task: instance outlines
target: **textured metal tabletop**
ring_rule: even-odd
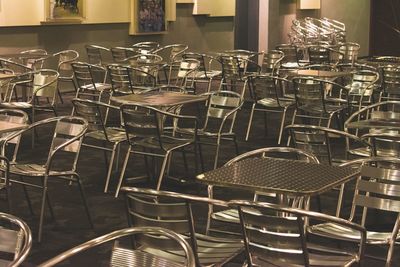
[[[206,184],[217,185],[227,187],[236,187],[256,191],[271,192],[299,196],[308,196],[320,194],[356,177],[359,173],[358,171],[348,167],[331,166],[322,164],[308,163],[300,161],[270,158],[250,158],[238,162],[234,164],[216,169],[197,176],[198,180]]]

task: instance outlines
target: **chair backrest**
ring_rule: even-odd
[[[263,55],[262,66],[262,72],[274,75],[278,72],[280,65],[280,64],[284,57],[284,52],[277,50],[271,50],[269,51]]]
[[[313,154],[318,158],[320,162],[324,162],[331,165],[338,162],[349,161],[350,151],[361,148],[365,148],[365,151],[371,151],[371,146],[369,142],[365,141],[358,137],[349,133],[334,129],[320,126],[295,124],[286,126],[286,129],[289,133],[294,147],[306,151]]]
[[[0,121],[5,122],[9,122],[18,124],[25,125],[27,124],[29,119],[27,113],[21,110],[11,109],[1,109],[0,112]],[[19,144],[21,136],[19,135],[12,139],[7,142],[9,144],[13,144],[15,145],[12,159],[15,160],[16,155],[19,147]],[[9,135],[14,133],[15,132],[0,134],[0,138],[3,138]]]
[[[309,77],[296,77],[292,79],[294,85],[294,89],[297,108],[305,107],[315,105],[320,106],[324,106],[324,97],[325,99],[324,88],[322,82],[313,78]]]
[[[114,61],[114,62],[118,63],[125,62],[127,58],[128,58],[135,55],[136,53],[133,48],[123,47],[112,47],[111,49],[110,47],[111,54]]]
[[[182,60],[174,62],[171,63],[170,67],[168,80],[168,84],[186,87],[186,86],[191,87],[193,87],[193,85],[195,74],[197,70],[200,65],[199,61],[195,59],[182,59]]]
[[[223,54],[217,56],[217,60],[220,62],[222,71],[222,75],[223,79],[228,80],[232,80],[241,79],[244,71],[244,68],[242,67],[242,63],[247,60],[243,59],[239,59],[236,55]]]
[[[368,141],[372,145],[372,149],[371,154],[376,156],[383,157],[395,157],[400,158],[400,135],[398,130],[373,129],[370,129],[368,133],[361,136],[361,139]]]
[[[133,266],[141,266],[145,267],[156,266],[187,267],[195,267],[196,265],[195,257],[189,244],[179,235],[173,231],[168,229],[157,227],[147,227],[135,227],[118,230],[96,238],[70,249],[39,265],[41,267],[49,267],[54,266],[63,261],[79,253],[111,241],[117,240],[127,236],[133,236],[136,243],[142,243],[141,240],[151,237],[155,239],[162,240],[162,243],[171,243],[170,247],[176,249],[183,250],[186,260],[184,263],[176,262],[163,258],[157,255],[151,254],[138,248],[134,249],[124,248],[117,245],[118,241],[115,241],[112,251],[110,262],[110,266]],[[155,242],[156,246],[151,246],[153,249],[161,246]]]
[[[208,106],[206,119],[204,125],[204,129],[212,130],[212,121],[218,121],[219,123],[217,127],[219,127],[222,121],[226,122],[224,126],[224,132],[232,132],[236,120],[236,116],[237,112],[243,104],[243,100],[240,94],[230,91],[217,91],[212,93],[211,92],[208,102]],[[217,128],[213,131],[218,130]]]
[[[384,98],[388,100],[400,100],[400,67],[398,66],[389,65],[382,68],[383,76],[383,89],[385,94]]]
[[[252,75],[248,77],[249,82],[248,83],[251,98],[256,102],[260,100],[265,99],[266,103],[270,100],[272,106],[283,107],[283,106],[280,102],[285,93],[285,90],[289,88],[291,83],[289,80],[275,76],[267,75]]]
[[[134,44],[131,46],[136,52],[140,54],[144,54],[153,53],[153,51],[159,48],[159,43],[150,41],[146,41],[148,42],[141,42]]]
[[[340,52],[339,58],[340,62],[345,63],[352,63],[352,64],[356,62],[358,57],[358,53],[360,48],[360,45],[356,43],[348,42],[339,45],[338,51]]]
[[[346,87],[349,87],[349,95],[352,96],[358,97],[362,96],[365,97],[369,97],[373,94],[374,86],[378,81],[379,79],[379,73],[371,70],[359,70],[353,74],[351,84]],[[361,100],[357,100],[360,101],[361,103]],[[356,98],[353,99],[356,100]]]
[[[58,56],[58,65],[57,70],[60,74],[60,78],[68,78],[72,79],[73,77],[73,72],[72,68],[71,63],[76,61],[79,57],[79,53],[77,51],[73,50],[63,50],[52,55],[54,56]]]
[[[0,67],[2,68],[6,68],[11,70],[14,71],[15,74],[21,74],[26,73],[32,71],[33,68],[27,66],[23,64],[12,60],[1,58],[0,59]]]
[[[357,182],[355,189],[350,217],[350,220],[357,220],[358,216],[356,216],[357,208],[362,208],[361,225],[367,225],[368,215],[370,212],[372,217],[376,214],[371,210],[378,210],[396,215],[394,220],[392,238],[396,239],[399,230],[400,216],[400,198],[397,192],[400,190],[400,178],[399,173],[400,159],[391,157],[372,157],[365,159],[357,160],[347,163],[346,166],[361,166],[361,174]],[[378,232],[375,228],[373,231]]]
[[[308,48],[309,60],[310,63],[313,64],[317,64],[330,63],[330,49],[327,47],[319,45],[313,45]]]
[[[91,64],[97,65],[101,65],[103,64],[102,53],[106,52],[110,52],[110,49],[98,45],[94,45],[88,44],[90,45],[85,45],[88,61]]]
[[[86,87],[89,86],[95,90],[96,88],[96,78],[100,73],[104,74],[107,70],[99,65],[96,65],[84,62],[73,62],[71,64],[74,74],[78,86],[81,90],[85,90]]]
[[[40,97],[51,98],[53,103],[55,102],[57,94],[57,83],[59,75],[58,71],[50,69],[42,69],[32,72],[33,76],[33,81],[32,85],[34,94],[36,97]]]
[[[290,62],[297,63],[299,59],[299,54],[298,50],[296,46],[291,44],[280,44],[275,47],[275,49],[284,53],[284,56],[281,62],[282,63],[286,63]]]
[[[31,249],[32,243],[32,238],[30,229],[26,223],[19,218],[9,214],[4,213],[0,213],[0,220],[1,224],[0,229],[0,250],[2,253],[2,255],[12,254],[13,260],[7,262],[6,266],[19,266],[27,257]]]
[[[46,165],[47,168],[51,168],[51,165],[55,155],[59,152],[66,152],[74,155],[71,171],[75,171],[83,138],[88,128],[88,122],[84,119],[80,117],[70,116],[64,116],[62,117],[57,117],[42,121],[37,122],[39,123],[56,122],[52,141],[50,146],[49,155]]]
[[[126,66],[124,65],[112,64],[107,66],[108,72],[109,77],[111,82],[112,88],[115,93],[119,93],[126,94],[134,93],[139,90],[144,90],[154,88],[156,84],[156,77],[151,74],[152,73],[147,72],[141,68]]]
[[[366,238],[365,228],[357,224],[332,216],[320,213],[263,202],[253,202],[241,200],[235,200],[228,203],[229,207],[236,207],[238,210],[242,228],[243,239],[245,246],[246,257],[248,266],[310,266],[310,261],[308,243],[308,234],[305,229],[309,221],[317,223],[336,223],[344,227],[348,227],[360,233],[361,239],[358,250],[357,256],[359,260],[363,258]],[[328,250],[324,250],[325,259],[321,254],[321,265],[333,265],[338,258],[330,257],[335,255],[333,251],[331,255]]]
[[[152,54],[138,54],[127,58],[126,62],[127,61],[133,67],[142,69],[142,70],[150,73],[154,76],[157,77],[158,71],[160,64],[162,64],[163,60],[163,59],[160,55]]]
[[[20,53],[25,55],[24,56],[21,62],[29,68],[34,69],[32,70],[40,69],[43,67],[44,59],[39,56],[45,56],[48,54],[46,50],[42,49],[32,49],[30,50],[21,51]],[[26,56],[28,55],[32,55],[32,57]]]
[[[172,45],[167,45],[163,47],[161,47],[153,51],[154,54],[158,54],[162,56],[164,58],[168,58],[168,63],[170,63],[181,60],[181,57],[183,54],[188,48],[188,46],[184,44],[170,44]]]
[[[9,93],[12,88],[9,88],[12,86],[11,82],[13,78],[14,77],[9,77],[11,78],[6,78],[0,79],[0,100],[3,101],[7,101]],[[10,69],[6,68],[0,68],[0,73],[3,74],[14,75],[14,71]]]

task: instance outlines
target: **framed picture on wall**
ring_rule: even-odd
[[[85,19],[85,0],[45,0],[46,12],[46,21],[69,21],[73,22],[74,21],[78,22]]]
[[[142,35],[151,34],[161,34],[167,32],[166,6],[166,0],[131,0],[131,17],[130,34],[144,34]]]

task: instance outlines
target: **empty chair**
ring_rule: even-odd
[[[252,124],[254,112],[256,111],[271,112],[282,112],[281,120],[279,129],[278,140],[278,144],[280,144],[282,138],[283,130],[285,123],[287,109],[294,106],[295,102],[293,98],[286,97],[285,93],[285,89],[287,89],[291,86],[291,82],[286,79],[274,76],[266,75],[253,75],[255,76],[248,76],[249,82],[250,95],[252,99],[252,106],[250,114],[246,136],[246,141],[248,140]],[[265,119],[265,130],[267,130],[267,123]]]
[[[134,51],[140,54],[143,54],[154,53],[152,52],[159,48],[159,43],[150,41],[145,41],[147,42],[142,42],[136,43],[130,46],[134,49]]]
[[[26,92],[27,101],[12,101],[11,96],[13,95],[9,93],[9,98],[7,101],[0,104],[0,108],[7,109],[18,109],[22,110],[26,112],[30,115],[31,122],[35,122],[35,116],[38,111],[48,111],[53,112],[56,117],[57,115],[56,107],[57,95],[57,83],[59,74],[56,70],[48,69],[42,69],[34,71],[22,75],[26,80],[31,79],[31,84],[25,89],[30,89],[29,92]],[[16,77],[16,84],[20,81],[19,77]]]
[[[400,67],[398,66],[389,65],[382,68],[382,76],[383,82],[382,86],[383,92],[382,100],[400,100]]]
[[[284,52],[277,50],[271,50],[266,53],[263,53],[263,56],[261,68],[261,72],[267,74],[273,75],[277,75],[280,67],[281,61],[283,60],[284,56]]]
[[[200,65],[199,61],[195,59],[183,59],[178,61],[170,63],[169,67],[168,84],[173,85],[180,86],[186,88],[186,90],[191,91],[195,93],[194,81],[195,79],[196,73]]]
[[[216,150],[214,158],[213,167],[214,169],[218,167],[220,149],[223,141],[230,141],[234,143],[236,152],[238,155],[238,147],[234,130],[234,126],[236,121],[237,113],[243,105],[243,99],[238,93],[229,91],[218,91],[210,93],[208,101],[206,115],[204,123],[197,131],[200,156],[203,169],[204,169],[204,165],[201,152],[201,147],[204,145],[209,145],[216,146]],[[181,128],[177,127],[176,132],[184,134],[187,133],[194,133],[195,129]]]
[[[75,99],[72,100],[75,115],[85,118],[89,124],[87,133],[85,135],[84,140],[82,145],[91,148],[103,150],[105,154],[105,160],[107,168],[107,173],[105,181],[104,192],[107,193],[115,161],[116,169],[118,169],[119,148],[122,142],[126,141],[126,134],[123,128],[117,127],[109,126],[106,120],[107,115],[110,109],[117,109],[116,107],[103,103],[95,101],[83,99]],[[107,159],[106,152],[111,152],[111,157],[107,166]],[[101,142],[102,145],[97,144]],[[110,144],[112,148],[109,148]]]
[[[220,84],[219,90],[223,90],[228,91],[226,90],[234,91],[238,92],[241,96],[244,96],[245,91],[247,84],[247,79],[245,78],[245,74],[247,66],[248,60],[247,58],[240,58],[235,55],[223,54],[216,57],[219,62],[220,62],[222,71],[222,76]]]
[[[245,266],[349,266],[353,264],[361,264],[364,258],[364,254],[366,237],[366,232],[364,227],[346,220],[320,213],[314,212],[267,203],[243,201],[237,200],[228,203],[232,207],[237,207],[240,215],[240,219],[242,228],[243,240],[245,244]],[[360,236],[359,246],[349,251],[349,248],[345,249],[340,249],[324,246],[319,242],[315,244],[309,242],[309,236],[306,231],[307,227],[307,222],[311,220],[314,222],[331,223],[335,223],[338,227],[349,229]]]
[[[22,60],[22,64],[33,70],[35,70],[43,68],[44,61],[47,57],[47,51],[43,49],[30,49],[32,50],[28,50],[22,51],[19,53],[23,55]]]
[[[225,166],[229,166],[243,160],[251,158],[267,158],[265,157],[281,158],[297,160],[302,160],[308,162],[319,163],[318,159],[312,154],[303,150],[289,147],[270,147],[266,148],[262,148],[247,152],[235,157],[223,165]],[[209,205],[208,218],[206,228],[206,233],[213,232],[219,232],[232,234],[236,234],[239,232],[234,232],[223,229],[226,223],[232,224],[238,224],[240,223],[237,209],[233,208],[228,208],[214,207],[213,205]],[[215,186],[209,185],[207,190],[209,198],[216,199],[222,199],[226,200],[225,192],[228,190],[224,190],[219,193],[214,190]],[[268,194],[261,192],[253,192],[253,198],[255,202],[262,196],[267,196],[276,198],[276,194]],[[301,206],[303,201],[302,199],[296,199],[292,203],[293,206]],[[218,225],[218,222],[223,222],[223,224]]]
[[[309,63],[312,64],[328,64],[331,62],[330,57],[331,57],[330,54],[331,53],[329,48],[324,46],[318,45],[313,45],[308,48]]]
[[[344,43],[343,43],[338,46],[338,51],[340,52],[339,57],[339,61],[343,63],[349,63],[353,64],[356,62],[357,62],[360,45],[356,43],[348,42]]]
[[[284,57],[281,61],[281,66],[284,68],[290,69],[297,68],[300,66],[298,61],[302,59],[299,54],[300,54],[298,49],[295,45],[291,44],[280,44],[275,47],[275,49],[284,53]]]
[[[209,235],[205,235],[196,230],[195,209],[194,205],[199,204],[207,205],[211,204],[216,205],[226,205],[226,202],[212,199],[179,193],[130,187],[124,187],[120,190],[126,195],[127,211],[129,225],[134,227],[150,225],[155,226],[161,226],[175,231],[187,240],[191,246],[195,256],[196,266],[222,266],[243,251],[243,244],[240,239],[227,236],[215,237]],[[168,259],[180,259],[183,257],[172,251],[165,251],[157,254]]]
[[[111,82],[113,94],[117,95],[126,94],[139,93],[151,89],[155,87],[157,81],[155,76],[141,68],[115,64],[111,64],[107,66],[109,78]]]
[[[173,62],[181,60],[181,57],[183,54],[188,48],[188,46],[184,44],[170,44],[172,45],[167,45],[159,48],[153,51],[152,52],[152,53],[160,55],[166,60],[169,65]]]
[[[110,50],[112,57],[115,63],[117,63],[126,62],[127,58],[128,58],[136,54],[136,53],[133,48],[123,47],[112,47]]]
[[[159,70],[160,68],[167,69],[163,66],[167,66],[163,60],[164,59],[160,56],[155,54],[138,54],[128,58],[127,61],[132,67],[139,68],[144,71],[149,73],[157,78],[157,83],[160,83]],[[168,74],[166,71],[164,74],[164,81],[168,82]]]
[[[370,129],[369,133],[362,135],[361,139],[365,140],[371,144],[372,148],[370,154],[375,156],[384,157],[393,157],[400,158],[400,136],[398,130]]]
[[[99,81],[98,76],[102,76],[106,74],[106,69],[101,66],[83,62],[75,62],[71,64],[78,87],[77,93],[76,94],[76,98],[88,97],[94,99],[101,101],[103,94],[111,94],[112,90],[112,86],[109,84],[103,82],[104,78]]]
[[[366,227],[367,232],[366,239],[366,244],[378,246],[387,245],[388,249],[387,256],[382,260],[386,262],[387,267],[391,265],[395,245],[399,242],[400,238],[399,226],[400,222],[400,202],[398,193],[399,189],[399,174],[398,167],[400,163],[400,159],[388,157],[373,157],[366,159],[361,159],[346,163],[346,166],[360,166],[361,172],[356,184],[350,215],[349,220],[353,222],[357,222]],[[359,242],[366,237],[353,228],[345,227],[335,222],[328,222],[311,226],[308,230],[314,234],[337,239],[353,242]],[[379,230],[380,227],[376,227],[378,220],[385,221],[386,225],[385,229]],[[381,216],[376,217],[377,213]]]
[[[10,165],[10,174],[14,176],[24,177],[24,181],[13,179],[9,180],[14,184],[22,184],[25,186],[30,186],[41,190],[41,198],[38,237],[38,241],[41,242],[43,227],[45,206],[48,201],[49,180],[53,181],[56,178],[60,178],[65,181],[76,182],[78,185],[91,226],[92,225],[81,182],[80,177],[76,170],[82,140],[87,129],[88,125],[87,121],[79,117],[71,117],[65,116],[46,119],[32,124],[24,130],[10,135],[5,138],[6,143],[20,135],[24,138],[24,133],[31,131],[37,131],[44,127],[52,125],[54,127],[51,144],[46,159],[36,157],[30,162],[23,161],[23,162],[18,161],[14,162]],[[63,167],[58,166],[57,161],[69,156],[70,157],[68,163],[62,165]],[[51,205],[49,207],[52,215]]]
[[[91,45],[85,45],[85,47],[87,55],[88,63],[96,65],[105,65],[108,63],[104,62],[103,56],[104,58],[104,53],[108,54],[110,53],[110,49],[102,46],[90,44]]]
[[[77,51],[73,50],[64,50],[53,54],[54,57],[58,57],[58,62],[57,71],[59,72],[58,83],[58,91],[59,93],[63,92],[67,92],[70,90],[61,90],[60,87],[61,82],[68,82],[72,84],[75,93],[77,90],[77,86],[75,82],[73,69],[72,68],[71,63],[75,62],[79,57],[79,53]]]
[[[21,265],[25,260],[28,256],[32,246],[32,240],[31,231],[28,225],[21,219],[10,214],[0,212],[0,250],[1,254],[0,263],[1,266],[9,266],[16,267]],[[7,257],[3,257],[9,255],[13,257]]]
[[[129,143],[115,195],[117,197],[123,182],[126,179],[125,174],[131,154],[135,154],[154,157],[162,159],[161,167],[159,173],[154,175],[156,176],[156,189],[160,190],[168,164],[171,160],[173,152],[195,144],[197,137],[197,118],[192,116],[184,116],[171,113],[147,106],[135,105],[122,105],[120,108],[127,139]],[[170,131],[165,125],[166,121],[174,121],[185,122],[187,126],[195,131],[189,135],[183,136],[176,135],[174,131]]]
[[[75,256],[80,253],[89,250],[106,243],[114,241],[114,245],[111,252],[111,257],[108,265],[111,266],[136,266],[146,267],[159,266],[184,267],[195,267],[196,263],[192,248],[187,241],[173,231],[168,229],[157,227],[133,227],[114,231],[83,243],[64,252],[54,257],[39,265],[41,267],[49,267],[54,266],[63,261]],[[166,250],[169,249],[179,253],[183,251],[184,255],[179,258],[184,262],[177,262],[163,257],[154,253],[150,253],[146,251],[152,249],[156,251],[162,249]],[[127,248],[120,245],[118,240],[130,235],[134,239],[136,247],[132,248]],[[158,244],[163,237],[162,245]],[[96,264],[94,258],[91,263]]]

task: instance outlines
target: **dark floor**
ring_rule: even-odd
[[[117,229],[127,227],[127,222],[123,197],[117,199],[112,195],[115,188],[117,174],[113,179],[110,192],[107,194],[103,193],[106,171],[103,152],[83,147],[81,153],[78,169],[84,183],[84,187],[94,223],[94,229],[90,228],[82,206],[78,191],[76,186],[68,186],[65,182],[51,181],[49,192],[55,214],[54,222],[48,215],[45,222],[42,243],[37,243],[37,231],[40,196],[33,188],[29,192],[34,206],[35,216],[30,215],[20,187],[16,185],[13,189],[13,213],[26,221],[32,229],[34,240],[32,251],[25,264],[27,266],[39,264],[65,250],[85,241]],[[256,115],[253,131],[248,142],[244,142],[245,129],[250,111],[245,107],[239,114],[237,121],[236,130],[239,136],[240,153],[267,146],[275,146],[277,135],[277,120],[273,118],[268,121],[268,138],[264,133],[264,120],[261,114]],[[104,264],[103,259],[109,256],[101,249],[100,251],[86,254],[73,260],[69,266],[99,266]],[[24,152],[25,158],[37,158],[46,155],[46,137],[49,131],[45,130],[38,133],[38,142],[34,150],[30,150],[30,142],[26,141],[22,144],[24,149],[30,152]],[[196,184],[180,185],[170,181],[163,188],[181,192],[206,195],[205,185]],[[135,158],[129,164],[129,173],[136,174],[143,172],[144,166],[142,159]],[[235,156],[234,146],[227,144],[221,150],[221,164]],[[332,212],[335,205],[335,201],[330,194],[322,197],[323,211]],[[172,174],[179,175],[184,175],[181,158],[178,154],[173,161],[177,163],[172,165]],[[65,103],[57,107],[61,114],[69,114],[71,107],[68,100],[71,96],[66,96]],[[207,168],[211,169],[213,152],[208,150],[205,154]],[[197,210],[195,216],[203,224],[204,222],[206,208]],[[373,249],[367,251],[376,255],[385,256],[385,248]],[[366,266],[384,266],[381,262],[368,259]],[[400,266],[399,248],[396,248],[394,266]],[[142,186],[152,187],[152,183],[143,183]],[[240,259],[236,259],[236,263],[231,266],[239,266]],[[188,178],[193,180],[194,172]],[[49,115],[44,113],[43,118]],[[124,149],[120,155],[124,155]]]

